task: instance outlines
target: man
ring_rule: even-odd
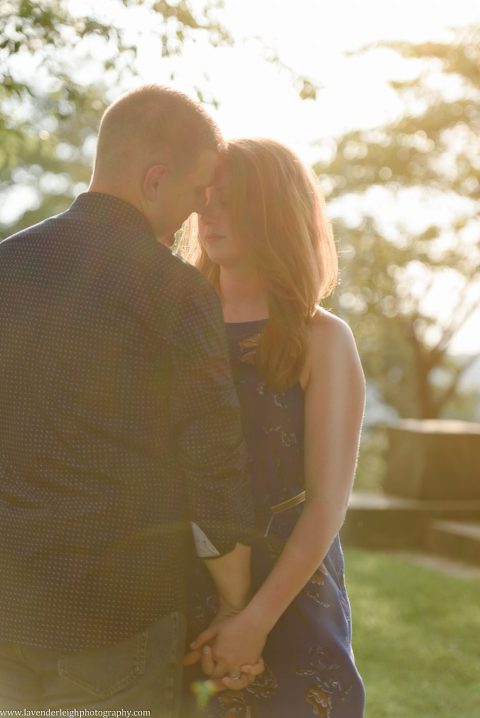
[[[220,593],[220,601],[227,613],[243,607],[249,591],[248,532],[253,523],[238,405],[230,373],[222,315],[216,296],[199,273],[172,255],[166,245],[188,214],[200,208],[213,177],[223,142],[214,123],[196,103],[180,93],[158,86],[145,86],[127,94],[108,108],[101,122],[94,173],[89,191],[79,196],[68,210],[0,243],[0,561],[0,708],[144,709],[159,717],[177,716],[185,629],[185,571],[193,534]],[[223,671],[239,672],[225,660]]]

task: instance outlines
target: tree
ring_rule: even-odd
[[[2,234],[8,234],[65,209],[90,176],[93,138],[106,102],[107,88],[119,87],[136,73],[135,64],[137,49],[131,30],[121,13],[134,10],[145,14],[145,20],[158,37],[159,58],[176,56],[188,38],[204,34],[213,45],[230,44],[231,36],[214,15],[223,3],[213,0],[195,3],[195,12],[188,0],[173,3],[166,0],[117,0],[118,17],[113,19],[92,12],[86,15],[73,12],[67,0],[4,0],[0,7],[0,195],[4,209],[14,201],[20,187],[23,195],[29,190],[35,206],[4,224]],[[85,81],[81,71],[89,68],[95,81]]]
[[[89,178],[97,126],[111,88],[121,88],[137,79],[137,44],[145,27],[157,39],[159,63],[179,55],[187,41],[206,40],[215,47],[230,45],[234,40],[219,18],[223,0],[113,0],[104,8],[102,2],[93,9],[82,3],[80,11],[73,12],[73,3],[66,0],[3,0],[0,10],[0,202],[6,210],[12,204],[25,206],[25,193],[28,189],[33,207],[3,221],[0,213],[0,234],[6,235],[65,209]],[[293,72],[271,48],[263,47],[266,58],[288,73],[301,98],[314,98],[317,88],[314,81]],[[216,99],[205,94],[204,88],[196,87],[198,100],[216,105]],[[130,20],[134,16],[141,19],[139,31],[135,31]],[[19,187],[22,193],[22,202],[18,200]]]
[[[479,217],[480,186],[480,31],[476,28],[456,34],[451,43],[391,43],[386,46],[409,60],[421,61],[421,71],[413,81],[392,83],[404,101],[404,115],[396,121],[372,130],[352,131],[339,139],[335,156],[316,168],[324,184],[329,201],[338,213],[337,232],[342,248],[342,281],[336,301],[339,311],[347,316],[357,335],[367,375],[379,389],[384,401],[404,416],[438,417],[451,412],[458,397],[460,381],[476,356],[460,360],[449,353],[453,341],[468,318],[480,309],[479,269],[480,265]],[[408,221],[386,221],[385,212],[371,212],[362,207],[373,195],[392,210],[406,192],[418,204],[436,202],[442,210],[451,206],[450,216],[421,228]],[[440,283],[451,282],[451,307],[448,315],[440,319],[432,301],[439,291]],[[344,217],[354,200],[361,221],[347,223]]]

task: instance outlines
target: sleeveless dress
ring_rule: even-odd
[[[337,534],[321,565],[279,620],[269,635],[263,655],[267,669],[245,691],[224,691],[211,697],[203,711],[193,713],[211,718],[363,718],[366,691],[355,664],[351,644],[352,635],[350,606],[345,584],[343,551]],[[255,351],[265,320],[226,325],[230,345],[233,374],[240,400],[244,430],[249,457],[252,488],[257,515],[258,536],[252,547],[252,576],[254,589],[259,587],[271,570],[302,511],[302,504],[273,516],[269,508],[298,494],[304,487],[303,441],[304,437],[304,396],[299,384],[277,394],[265,383],[255,366]],[[190,630],[192,638],[208,625],[216,614],[216,596],[208,573],[199,560],[192,572]],[[186,682],[190,683],[192,675],[187,673]]]

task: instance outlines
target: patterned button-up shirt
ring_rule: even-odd
[[[221,310],[215,294],[202,275],[157,242],[148,223],[134,207],[108,194],[84,193],[65,212],[2,241],[0,248],[0,641],[47,647],[72,649],[113,643],[136,633],[163,614],[183,607],[186,563],[192,549],[192,522],[221,555],[231,550],[238,540],[246,542],[253,519],[238,401],[232,381]]]

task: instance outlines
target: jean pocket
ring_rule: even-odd
[[[105,699],[113,696],[130,685],[134,680],[145,673],[147,642],[147,630],[128,639],[113,645],[91,649],[86,649],[63,655],[58,662],[59,675],[69,680],[93,697]]]

